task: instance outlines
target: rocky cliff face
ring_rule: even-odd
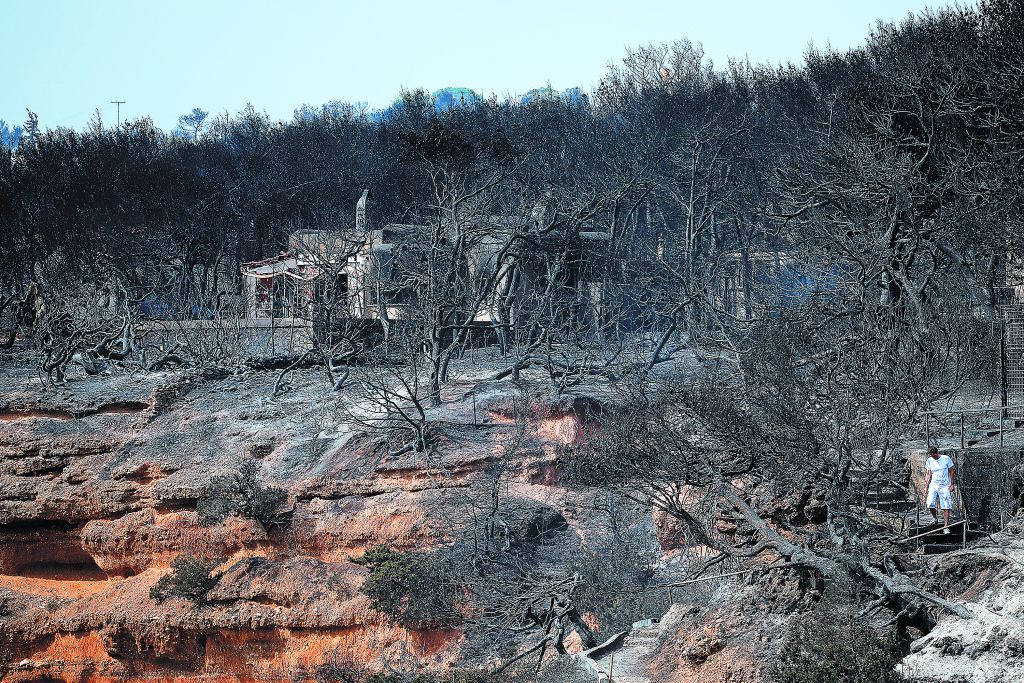
[[[408,651],[440,665],[454,657],[462,634],[453,630],[409,631],[392,624],[357,591],[366,570],[350,560],[379,543],[396,548],[429,548],[445,541],[448,526],[432,511],[449,492],[462,488],[500,452],[515,422],[501,399],[451,402],[439,416],[455,435],[443,462],[427,463],[416,452],[390,458],[380,436],[334,423],[323,407],[334,398],[317,375],[296,375],[292,392],[271,401],[274,373],[208,377],[186,373],[159,373],[135,377],[81,378],[61,388],[44,387],[30,372],[7,367],[0,395],[0,616],[5,681],[193,680],[195,676],[224,681],[286,679],[340,651],[352,659],[375,663],[384,654]],[[287,490],[287,522],[267,529],[257,521],[234,516],[211,526],[202,526],[195,508],[213,474],[234,469],[241,458],[259,459],[266,482]],[[582,412],[569,405],[561,409],[545,408],[530,418],[535,444],[513,462],[515,495],[558,510],[566,498],[553,468],[556,446],[576,440],[582,428]],[[149,596],[151,589],[179,554],[218,561],[223,574],[203,608],[176,597],[158,603]],[[559,510],[572,523],[572,510]]]
[[[943,596],[964,603],[972,615],[971,619],[945,618],[928,634],[916,640],[911,646],[911,653],[903,661],[901,667],[904,673],[913,680],[931,683],[1009,683],[1024,680],[1024,516],[1018,516],[1003,531],[967,549],[950,553],[929,563],[930,587]]]
[[[444,427],[444,456],[435,462],[413,452],[390,456],[395,447],[385,430],[354,428],[328,407],[357,398],[331,393],[317,373],[295,373],[289,393],[271,399],[276,373],[207,376],[183,372],[76,379],[60,389],[42,385],[31,371],[6,366],[0,389],[0,672],[3,681],[217,681],[296,680],[337,653],[370,664],[411,655],[441,669],[460,658],[464,635],[456,629],[406,630],[373,609],[359,590],[368,570],[351,560],[380,543],[399,549],[428,549],[448,542],[452,526],[442,508],[501,457],[519,429],[509,386],[469,395],[470,384],[452,387],[442,408],[431,411],[430,420]],[[622,656],[639,680],[689,682],[762,681],[764,665],[778,651],[792,617],[817,600],[816,588],[784,572],[753,573],[676,595],[676,603],[659,624],[630,639],[644,646]],[[934,631],[916,641],[903,666],[907,674],[926,681],[1018,681],[1024,667],[1020,594],[1023,528],[1012,527],[988,545],[923,561],[918,570],[931,577],[933,591],[968,604],[976,619],[943,618]],[[529,443],[509,460],[508,493],[542,514],[563,520],[578,538],[588,535],[587,506],[560,484],[558,449],[585,439],[596,400],[577,398],[551,404],[536,400],[526,406]],[[205,526],[196,508],[214,475],[235,470],[242,459],[258,460],[265,482],[287,491],[281,523],[267,525],[236,515]],[[216,563],[222,574],[202,607],[176,597],[157,602],[149,593],[180,554]],[[679,554],[681,531],[663,514],[652,519],[668,568]],[[824,503],[805,491],[787,503],[809,520],[821,518]]]

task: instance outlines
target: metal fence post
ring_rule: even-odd
[[[914,463],[911,463],[911,488],[913,492],[915,507],[915,513],[917,521],[917,527],[914,532],[915,535],[920,534],[922,526],[921,517],[922,508],[921,503],[921,491],[917,488],[917,483],[914,479],[915,468]],[[920,552],[920,538],[915,539],[915,552]]]

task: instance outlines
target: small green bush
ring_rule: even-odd
[[[220,575],[213,575],[213,570],[217,563],[206,563],[180,554],[171,564],[172,571],[161,577],[155,585],[151,588],[150,597],[159,602],[171,597],[180,597],[199,605],[206,604],[206,597],[208,593],[218,582]]]
[[[197,509],[200,523],[206,527],[219,523],[233,514],[259,521],[265,529],[269,529],[277,519],[277,511],[287,499],[287,493],[281,488],[263,485],[261,477],[260,464],[251,458],[241,462],[237,471],[227,475],[220,475],[212,477],[206,493],[198,502]]]
[[[385,546],[376,546],[356,561],[368,567],[371,571],[359,590],[370,598],[374,608],[388,615],[399,624],[407,628],[420,628],[450,626],[459,623],[459,615],[453,607],[456,593],[439,559],[432,553],[395,551]]]
[[[770,679],[776,683],[903,683],[906,679],[894,669],[898,662],[892,642],[880,637],[873,628],[837,616],[814,615],[800,620],[791,628],[777,662],[769,668]]]

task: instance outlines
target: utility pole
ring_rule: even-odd
[[[120,105],[126,102],[122,100],[115,100],[110,102],[117,105],[117,126],[120,127]]]

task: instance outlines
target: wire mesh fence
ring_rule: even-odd
[[[972,448],[952,451],[949,455],[954,459],[956,484],[960,491],[958,498],[962,511],[963,518],[968,519],[973,528],[991,531],[1000,530],[1015,515],[1020,503],[1014,484],[1018,467],[1024,457],[1024,451],[1019,447],[999,448]]]
[[[1011,405],[1007,410],[1006,417],[1023,419],[1024,413],[1024,388],[1024,304],[1013,304],[1000,307],[1003,327],[1001,360],[1003,389],[1005,402]]]
[[[957,519],[967,519],[972,529],[992,532],[1000,530],[1014,515],[1020,504],[1020,493],[1016,490],[1015,481],[1020,464],[1024,458],[1024,451],[1018,446],[1001,448],[995,447],[948,449],[943,452],[954,461],[954,476],[958,493],[953,496],[953,516]],[[910,459],[911,485],[919,511],[923,513],[926,502],[925,468],[926,455],[918,454]]]

